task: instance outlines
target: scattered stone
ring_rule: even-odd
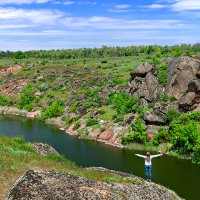
[[[66,131],[67,134],[72,135],[78,135],[78,132],[75,130],[76,128],[74,124],[72,124]]]
[[[6,76],[7,75],[11,73],[13,74],[17,74],[18,72],[22,70],[22,66],[18,65],[14,65],[14,66],[6,68],[0,70],[0,77]]]
[[[147,134],[149,134],[156,135],[158,132],[158,130],[160,126],[152,125],[147,125],[147,132],[146,130]]]
[[[193,105],[193,101],[194,101],[196,94],[195,96],[195,92],[190,92],[188,93],[180,99],[179,103],[181,107],[182,107],[186,110],[189,111],[191,106]]]
[[[8,107],[4,106],[6,107],[0,107],[0,114],[6,115],[10,115],[23,116],[23,117],[26,116],[27,111],[18,109],[19,108],[13,107]]]
[[[159,113],[155,113],[155,111],[153,112],[149,112],[149,111],[145,113],[144,116],[144,120],[145,120],[147,124],[156,125],[164,125],[166,122],[164,118],[163,114]]]
[[[36,118],[40,116],[41,115],[41,111],[37,110],[39,111],[28,112],[26,113],[26,117],[29,118]]]
[[[135,118],[135,114],[131,113],[128,114],[124,116],[125,123],[129,125],[132,124]]]
[[[32,146],[37,151],[42,155],[43,155],[52,154],[50,153],[58,154],[58,152],[52,147],[46,144],[40,143],[33,143]]]
[[[92,140],[96,141],[97,140],[99,135],[101,134],[101,130],[98,128],[88,127],[87,130],[89,132],[88,135],[84,135],[83,133],[83,140],[84,139]],[[82,136],[81,134],[80,137],[78,138],[82,138],[81,136]]]
[[[57,117],[55,118],[50,118],[45,120],[45,123],[48,124],[57,126],[58,128],[62,128],[66,129],[66,127],[67,127],[65,122],[63,120],[62,122],[62,117]]]
[[[107,130],[105,131],[100,134],[98,139],[100,140],[107,141],[108,140],[112,137],[113,133],[111,130]]]
[[[135,77],[141,77],[145,76],[148,72],[152,70],[153,66],[150,64],[146,62],[147,63],[145,63],[131,72],[131,76],[134,80]]]

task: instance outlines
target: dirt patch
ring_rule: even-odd
[[[22,66],[18,65],[16,65],[3,69],[0,70],[0,77],[3,77],[11,73],[12,74],[16,74],[20,71],[22,70]]]

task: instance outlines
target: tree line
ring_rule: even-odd
[[[100,48],[89,48],[71,49],[49,50],[34,50],[22,52],[23,51],[18,51],[14,52],[10,51],[0,51],[0,59],[3,58],[21,59],[26,58],[30,58],[53,59],[70,59],[93,58],[112,57],[119,56],[117,57],[124,56],[135,56],[139,55],[143,53],[147,55],[155,54],[159,56],[169,54],[167,55],[174,56],[187,55],[192,56],[190,55],[196,54],[200,52],[200,43],[199,43],[191,45],[192,44],[185,44],[170,46],[160,46],[156,45],[144,46],[140,46],[118,47],[120,46],[114,47],[103,46]]]

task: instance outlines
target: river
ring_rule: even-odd
[[[98,166],[130,173],[145,178],[144,159],[135,156],[134,154],[137,153],[143,154],[146,152],[121,149],[93,141],[81,140],[76,137],[70,136],[63,131],[57,129],[56,127],[47,125],[37,120],[29,120],[25,118],[12,116],[0,116],[0,134],[10,137],[23,136],[27,142],[39,142],[46,143],[54,147],[57,151],[76,163],[80,166],[87,167],[94,166]],[[179,196],[189,200],[198,200],[200,199],[198,191],[200,188],[200,165],[196,165],[186,160],[177,159],[177,158],[169,156],[164,156],[153,159],[153,181],[174,190]]]

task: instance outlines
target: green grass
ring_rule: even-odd
[[[105,106],[107,107],[102,107],[101,110],[105,112],[104,114],[100,115],[99,119],[100,118],[102,120],[108,121],[112,121],[113,120],[113,116],[114,116],[118,113],[110,106]]]
[[[126,180],[119,176],[113,173],[108,172],[104,172],[86,169],[84,168],[78,167],[75,163],[68,160],[63,156],[54,154],[50,154],[46,156],[42,156],[33,149],[30,143],[26,143],[23,138],[19,137],[15,138],[11,138],[0,136],[0,189],[1,187],[0,194],[0,199],[3,199],[4,196],[13,183],[24,173],[29,169],[33,169],[46,170],[58,172],[69,173],[87,178],[89,179],[101,181],[116,182],[134,183],[138,182],[135,179],[131,180]]]

